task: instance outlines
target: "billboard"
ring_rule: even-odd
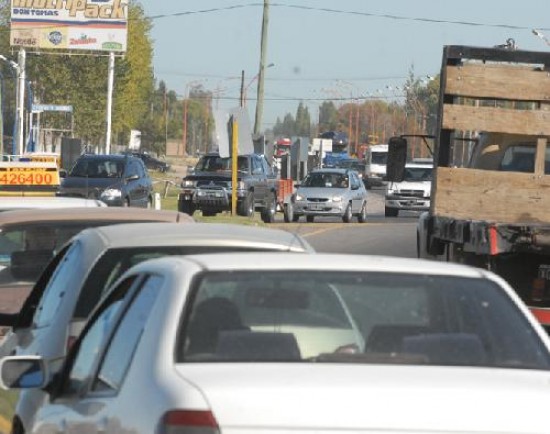
[[[92,50],[115,52],[125,52],[127,44],[127,34],[128,0],[11,0],[11,25],[10,42],[11,46],[24,47],[39,49]]]

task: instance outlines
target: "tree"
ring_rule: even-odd
[[[330,131],[334,131],[338,129],[339,125],[339,116],[338,111],[336,107],[332,101],[324,101],[319,108],[319,132]]]
[[[307,107],[301,102],[300,102],[297,109],[295,121],[295,135],[305,137],[309,137],[311,130],[311,123],[309,111]]]

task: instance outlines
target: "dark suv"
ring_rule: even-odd
[[[152,182],[141,159],[127,155],[82,155],[77,160],[67,176],[63,178],[57,196],[69,196],[99,199],[111,206],[126,206],[151,207],[153,200],[153,191]]]
[[[192,173],[186,176],[182,181],[182,191],[179,196],[178,205],[179,211],[192,215],[197,210],[201,210],[203,215],[210,216],[223,211],[231,210],[232,186],[232,158],[222,158],[218,153],[210,153],[201,157]],[[238,171],[237,200],[237,214],[244,216],[251,216],[257,208],[261,211],[261,217],[264,222],[273,222],[276,213],[277,197],[277,177],[263,155],[251,154],[249,155],[239,155],[237,162]]]
[[[143,152],[131,152],[126,155],[131,155],[140,158],[144,163],[147,169],[154,170],[161,172],[166,172],[170,169],[170,165],[165,161],[158,159],[147,153]]]

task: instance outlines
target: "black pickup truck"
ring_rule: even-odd
[[[178,204],[179,211],[192,215],[196,210],[200,210],[204,216],[212,216],[223,211],[231,210],[232,180],[232,158],[222,158],[218,153],[210,153],[201,157],[193,171],[184,178],[181,184],[182,190],[179,195]],[[273,222],[275,217],[277,202],[277,178],[264,156],[256,154],[239,155],[237,162],[238,172],[237,199],[237,214],[243,216],[252,216],[256,209],[260,210],[262,220],[267,223]]]

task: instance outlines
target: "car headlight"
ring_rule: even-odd
[[[304,196],[300,194],[296,194],[295,199],[297,201],[304,201],[305,199],[305,197]]]
[[[342,197],[340,196],[336,196],[332,198],[332,201],[335,202],[340,202],[342,201]]]
[[[181,185],[181,187],[195,187],[196,185],[196,181],[192,180],[189,180],[183,179]]]
[[[102,192],[100,197],[103,199],[113,199],[122,197],[122,191],[118,189],[110,188],[108,189],[107,189]]]

